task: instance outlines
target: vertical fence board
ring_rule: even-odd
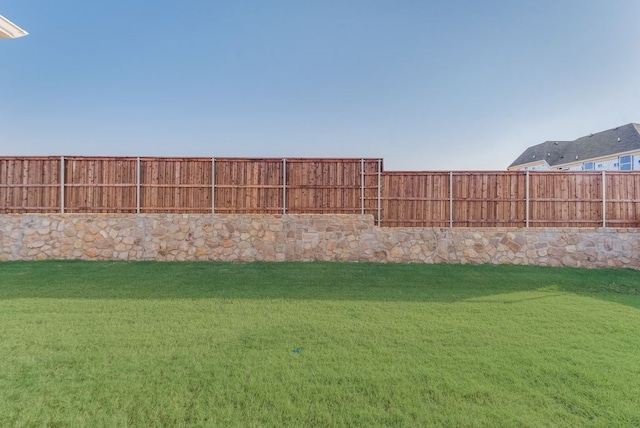
[[[358,159],[287,159],[287,211],[291,213],[347,213],[352,214],[362,212],[363,204],[365,213],[377,215],[377,159],[364,159],[364,177],[362,173],[362,160]]]
[[[56,157],[0,157],[0,212],[5,213],[55,212],[60,209],[59,188],[60,179],[59,174],[60,159]]]
[[[212,158],[140,158],[140,211],[147,213],[211,213]],[[131,173],[135,178],[135,161]]]
[[[433,227],[447,227],[449,220],[449,174],[445,172],[383,172],[382,177],[382,204],[381,225],[392,227],[412,226]]]
[[[215,173],[216,198],[214,211],[224,213],[244,213],[273,214],[282,212],[282,198],[283,172],[281,159],[252,159],[216,158]]]
[[[552,227],[572,226],[579,227],[598,227],[602,222],[602,186],[600,173],[584,172],[569,173],[563,172],[539,172],[530,175],[531,185],[530,197],[531,205],[531,222],[533,226]]]
[[[136,190],[135,173],[135,158],[98,158],[76,157],[65,157],[65,212],[74,213],[104,212],[125,213],[135,212],[136,208],[135,194]]]
[[[637,227],[640,220],[640,182],[635,175],[632,175],[625,172],[607,172],[605,176],[606,196],[607,194],[606,207],[606,213],[607,223],[614,227]]]

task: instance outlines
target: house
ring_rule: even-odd
[[[548,141],[528,148],[506,169],[510,170],[539,170],[548,171],[552,170],[573,171],[623,171],[640,170],[640,124],[632,123],[585,136],[572,141]]]
[[[15,38],[24,36],[28,34],[27,32],[11,22],[7,19],[0,15],[0,38]]]

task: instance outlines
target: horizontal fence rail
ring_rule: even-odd
[[[454,172],[410,172],[384,171],[382,159],[235,158],[63,157],[0,157],[0,213],[247,213],[280,214],[287,213],[372,214],[379,226],[465,227],[640,227],[640,172],[622,172],[458,171]]]

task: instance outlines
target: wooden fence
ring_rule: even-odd
[[[475,227],[507,226],[512,227],[640,227],[640,172],[534,172],[504,171],[416,172],[386,172],[381,159],[272,159],[111,157],[0,157],[0,213],[265,213],[276,214],[293,213],[372,214],[380,226]]]

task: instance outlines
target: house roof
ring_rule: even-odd
[[[636,150],[640,150],[640,124],[632,123],[582,137],[572,141],[549,141],[530,147],[523,152],[509,167],[519,166],[544,160],[551,166],[573,163]]]
[[[0,15],[0,38],[15,38],[24,36],[28,34],[26,31],[14,24],[12,22]]]

